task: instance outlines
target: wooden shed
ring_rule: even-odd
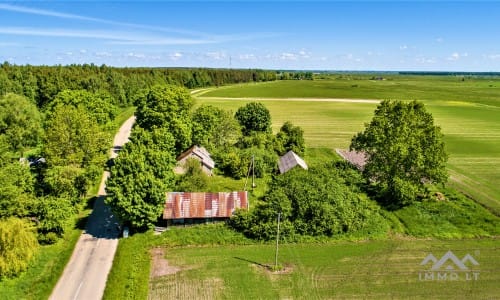
[[[299,166],[307,171],[308,167],[305,161],[299,156],[294,152],[291,150],[288,152],[279,159],[278,165],[280,173],[281,174],[285,173],[291,169],[297,166]]]
[[[204,147],[197,146],[195,145],[190,148],[178,156],[177,161],[177,166],[175,170],[176,173],[181,174],[185,172],[183,166],[189,158],[193,158],[200,161],[202,169],[206,174],[212,175],[212,171],[215,166],[215,162],[211,159],[210,154]]]

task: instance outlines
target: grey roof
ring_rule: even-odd
[[[188,156],[193,155],[197,156],[199,159],[203,164],[211,169],[213,169],[215,165],[215,163],[211,158],[209,152],[203,147],[198,146],[194,146],[189,149],[180,155],[177,159],[179,161],[183,159]]]
[[[278,164],[280,173],[282,174],[288,171],[298,165],[307,171],[308,167],[305,161],[295,153],[291,150],[281,157],[280,158]]]

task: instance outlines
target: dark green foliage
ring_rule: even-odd
[[[139,127],[135,127],[129,143],[124,146],[111,170],[111,176],[107,183],[107,190],[109,195],[106,199],[106,203],[111,206],[114,213],[123,221],[130,224],[133,228],[144,229],[152,226],[161,214],[165,200],[165,192],[173,188],[174,178],[172,168],[175,163],[175,157],[173,156],[174,138],[165,128],[154,129],[153,131],[147,131]]]
[[[102,164],[105,159],[110,140],[108,136],[100,130],[97,124],[82,107],[76,108],[72,106],[66,106],[62,105],[56,107],[50,117],[47,121],[46,126],[45,142],[43,151],[49,165],[52,166],[64,166],[71,165],[79,167],[86,167],[92,164]]]
[[[276,136],[276,150],[279,156],[286,154],[290,150],[302,157],[305,153],[305,146],[304,133],[302,128],[298,126],[294,126],[291,122],[287,121],[282,126]]]
[[[425,193],[425,183],[444,183],[447,179],[446,163],[447,157],[444,148],[443,136],[439,127],[434,125],[432,114],[426,111],[424,104],[416,101],[406,103],[401,101],[384,101],[376,108],[372,121],[366,125],[365,130],[352,138],[351,149],[358,151],[364,151],[368,156],[368,160],[364,170],[365,177],[377,185],[383,197],[388,200],[387,204],[399,206],[409,204],[415,201],[418,196]]]
[[[55,166],[47,170],[44,177],[44,182],[46,186],[46,192],[57,197],[67,197],[76,201],[79,196],[85,195],[88,183],[84,169],[70,165],[66,166]]]
[[[33,212],[38,222],[37,229],[38,227],[39,238],[40,242],[46,244],[50,244],[55,242],[57,238],[62,236],[72,217],[77,210],[70,198],[49,196],[47,197],[39,197],[34,207]]]
[[[300,169],[294,169],[282,175],[276,176],[270,184],[263,202],[259,203],[251,212],[239,211],[230,221],[231,226],[251,237],[261,239],[272,239],[275,235],[275,227],[277,214],[281,211],[283,234],[293,239],[295,235],[302,236],[333,236],[345,234],[352,234],[362,230],[367,235],[387,231],[387,225],[379,213],[379,208],[365,196],[359,193],[355,186],[351,186],[347,179],[351,176],[350,172],[334,168],[334,164],[322,167],[312,168],[307,171]]]
[[[192,116],[193,126],[193,144],[204,146],[207,150],[211,151],[217,149],[224,149],[235,144],[240,136],[240,128],[238,122],[233,117],[231,113],[219,108],[209,105],[202,105],[194,111]]]
[[[12,277],[27,269],[30,262],[37,252],[38,248],[38,243],[34,231],[27,222],[17,218],[9,218],[7,219],[0,219],[0,279],[6,277]]]
[[[203,170],[199,160],[193,158],[189,158],[186,162],[183,167],[185,171],[178,179],[176,185],[176,191],[189,192],[198,192],[205,191],[207,187],[209,178],[207,174]]]
[[[47,109],[49,112],[53,112],[56,107],[63,105],[77,107],[75,108],[81,107],[86,110],[91,118],[95,120],[98,124],[103,125],[109,123],[116,117],[117,111],[116,107],[113,104],[114,101],[110,95],[104,92],[94,93],[84,90],[64,90],[57,94],[54,100],[49,103]]]
[[[235,117],[238,121],[242,127],[243,133],[244,135],[248,135],[252,132],[264,132],[271,133],[271,116],[269,110],[261,103],[255,102],[251,102],[240,108],[236,111]]]
[[[175,145],[176,153],[179,154],[188,148],[192,143],[192,126],[189,114],[191,108],[193,104],[193,100],[187,90],[181,87],[170,85],[158,85],[153,87],[142,97],[136,101],[137,108],[136,113],[136,121],[137,125],[147,130],[152,130],[155,128],[166,128],[173,136],[175,140]]]
[[[25,97],[12,94],[8,94],[0,98],[0,134],[9,145],[9,150],[13,152],[20,152],[21,156],[26,148],[37,146],[42,136],[42,123],[41,116],[36,106]]]

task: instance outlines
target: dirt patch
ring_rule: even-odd
[[[168,261],[164,258],[165,252],[165,248],[154,248],[150,250],[152,258],[152,266],[150,276],[150,278],[154,278],[163,276],[168,275],[176,274],[177,272],[181,271],[182,268],[169,265]]]

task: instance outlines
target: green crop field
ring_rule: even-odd
[[[500,254],[498,250],[498,239],[427,240],[415,239],[399,239],[363,241],[330,241],[322,243],[307,243],[295,244],[282,241],[279,248],[278,263],[285,267],[284,272],[272,273],[268,266],[274,265],[275,247],[273,243],[263,244],[248,240],[220,224],[171,229],[156,237],[150,233],[134,235],[130,238],[121,240],[113,269],[109,277],[104,299],[323,299],[342,298],[385,299],[389,298],[442,299],[494,299],[500,292],[498,282],[500,278]],[[432,263],[422,266],[423,258],[432,253],[438,260],[450,249],[460,260],[469,253],[480,265],[466,264],[469,270],[461,271],[455,266],[456,278],[450,281],[451,272],[445,272],[446,268],[454,265],[449,261],[439,268],[439,272],[430,272]],[[158,249],[162,254],[151,261],[151,249]],[[156,273],[159,269],[165,273]]]
[[[273,264],[275,250],[273,245],[223,246],[178,248],[167,248],[165,257],[170,265],[179,268],[177,273],[150,280],[149,299],[307,299],[360,298],[383,299],[392,298],[437,299],[457,299],[461,298],[490,299],[497,297],[500,293],[499,280],[500,259],[498,251],[493,249],[495,241],[466,240],[445,242],[435,241],[374,241],[366,243],[308,244],[283,244],[280,249],[279,262],[287,268],[283,273],[272,273],[264,265]],[[437,271],[434,280],[425,276],[432,264],[421,266],[422,260],[430,253],[440,258],[450,249],[458,249],[452,251],[460,259],[468,253],[477,257],[479,266],[474,266],[478,275],[477,280],[465,280],[467,278],[473,279],[474,274],[466,272],[457,272],[458,280],[437,280]]]
[[[239,85],[203,91],[196,95],[198,104],[210,104],[234,111],[239,107],[250,101],[262,101],[270,110],[273,120],[273,129],[277,131],[283,122],[289,120],[303,128],[307,147],[347,148],[353,135],[363,129],[364,124],[371,119],[377,103],[363,102],[337,102],[334,98],[373,99],[422,99],[435,118],[435,122],[441,127],[444,134],[449,158],[450,183],[500,216],[500,129],[500,79],[468,79],[463,82],[454,77],[397,77],[384,81],[376,81],[364,79],[353,80],[285,81],[259,84]]]

